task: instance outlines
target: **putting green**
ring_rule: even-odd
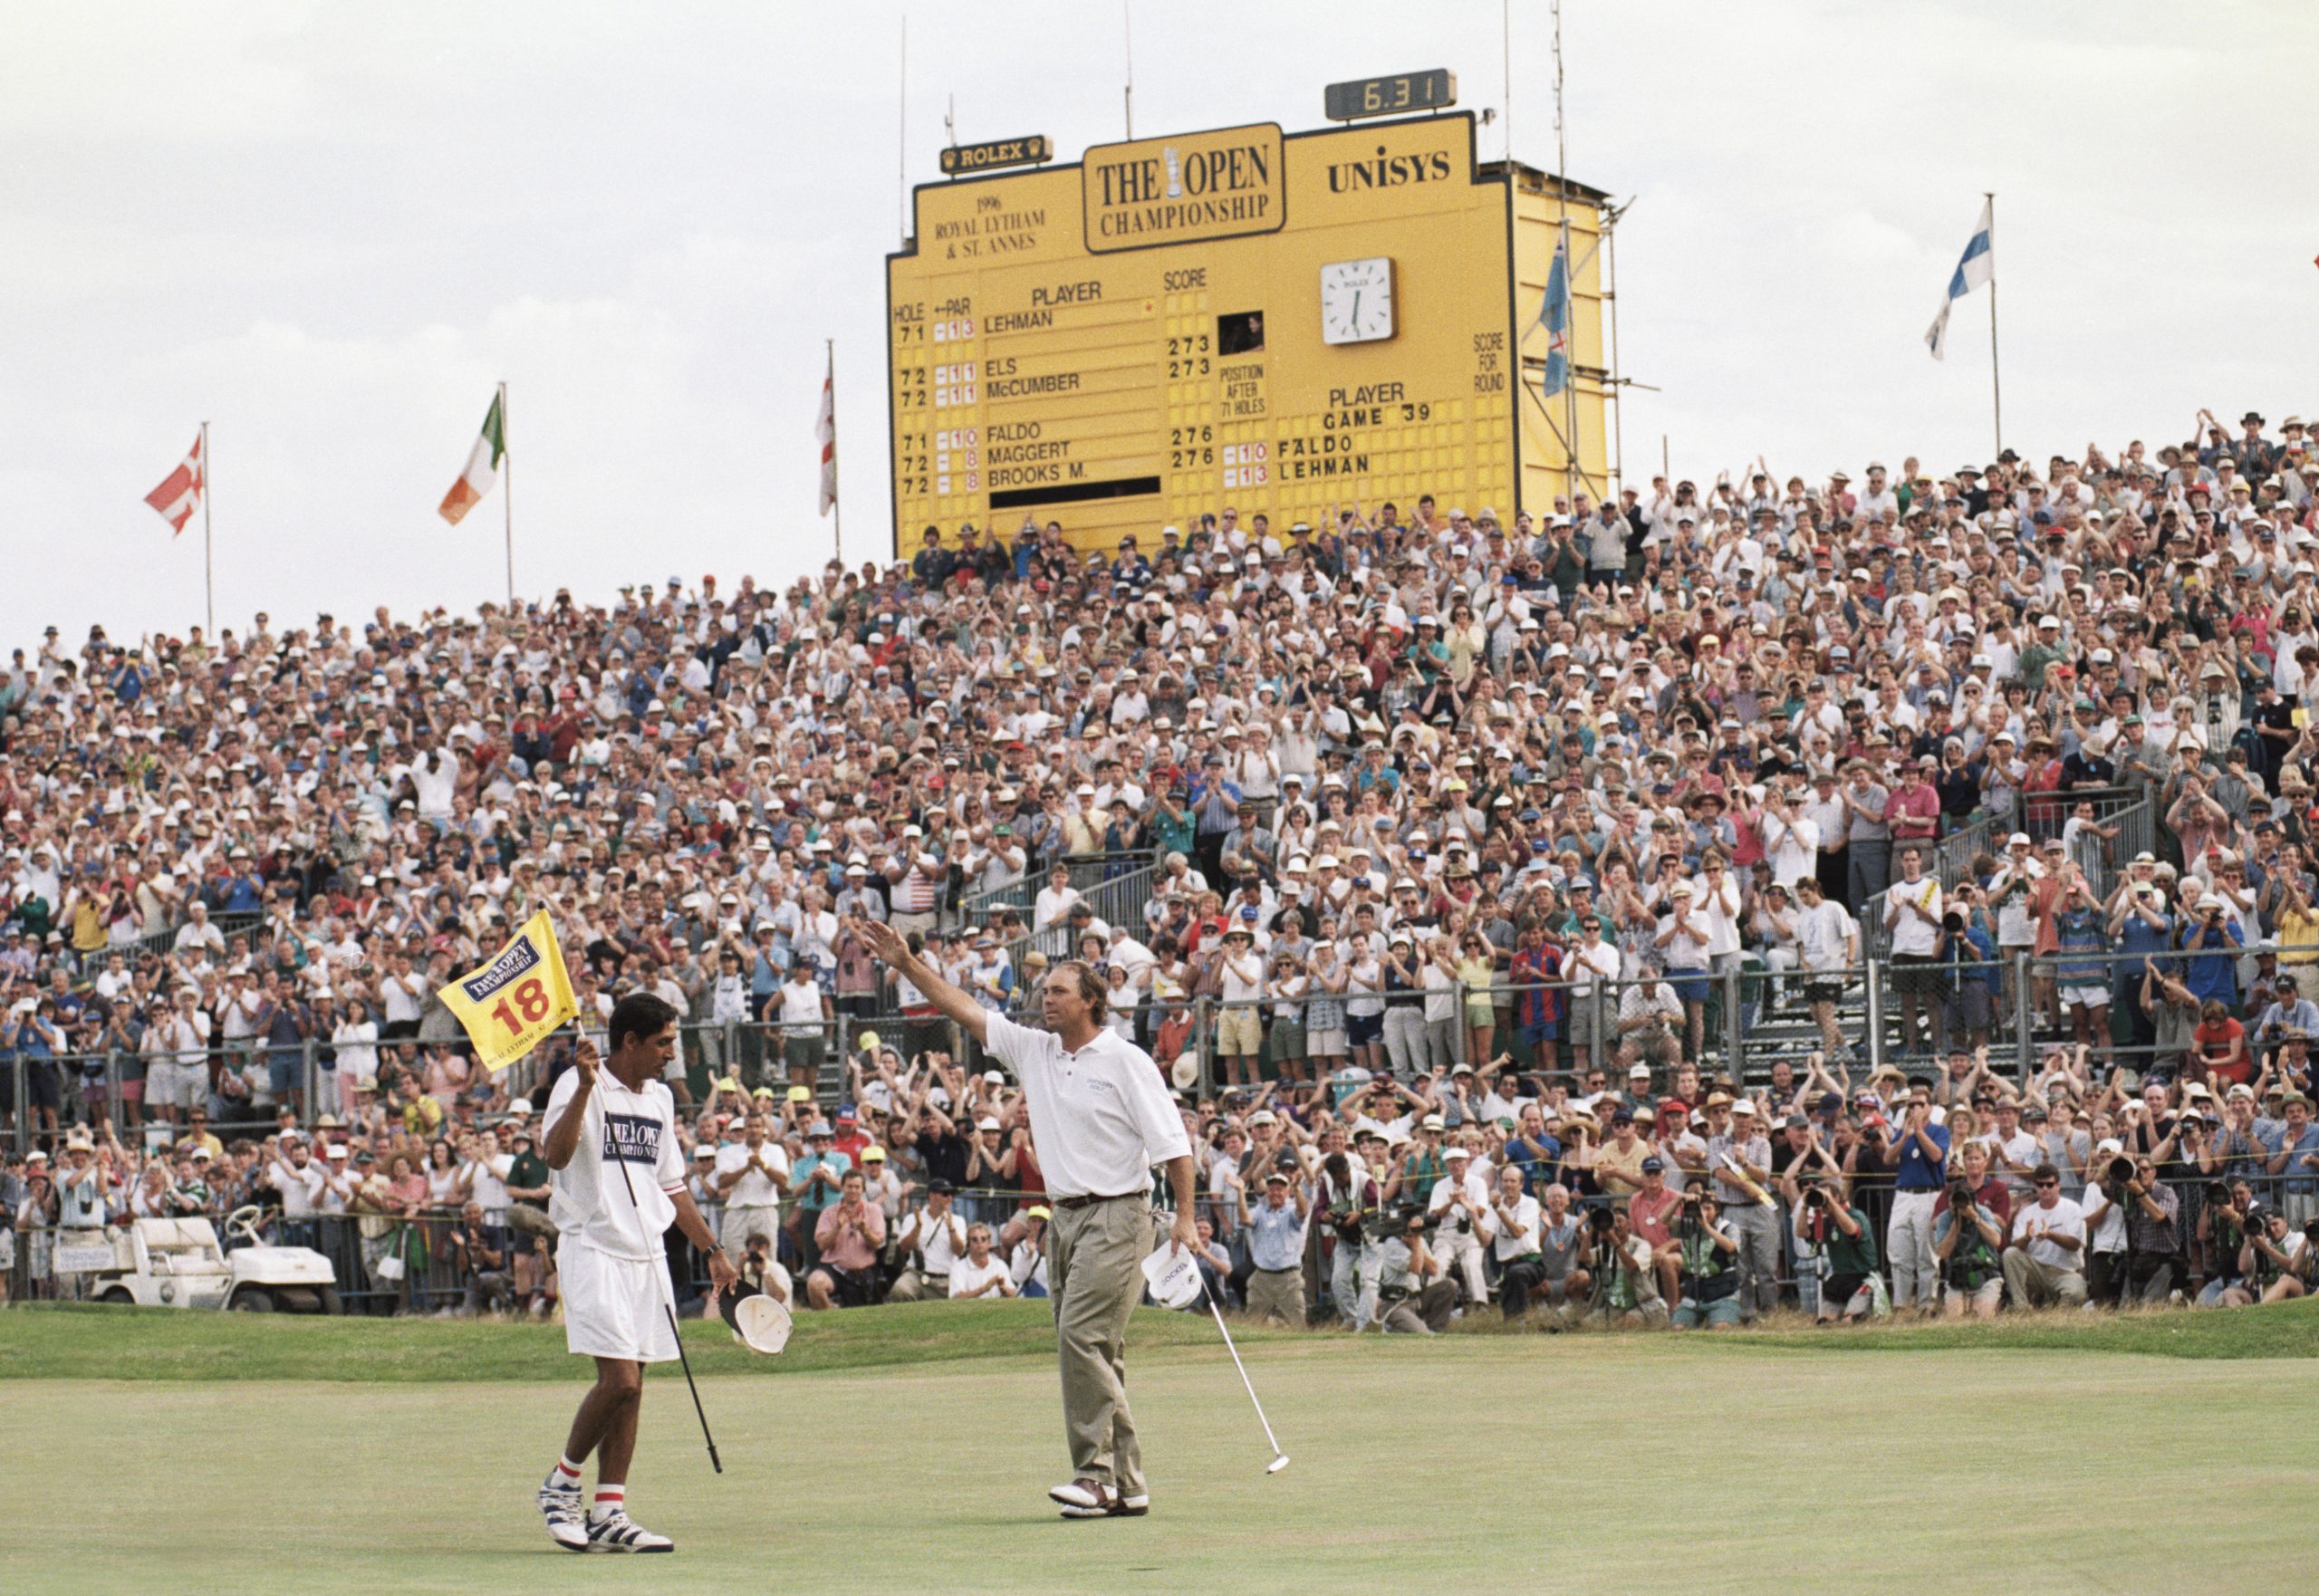
[[[1010,1356],[813,1372],[760,1360],[702,1381],[726,1472],[712,1477],[674,1366],[652,1374],[631,1503],[639,1520],[678,1541],[673,1559],[574,1558],[550,1549],[530,1499],[561,1438],[581,1384],[524,1376],[455,1384],[348,1380],[203,1381],[185,1364],[168,1380],[22,1379],[0,1384],[0,1457],[16,1461],[0,1527],[0,1588],[53,1593],[141,1590],[568,1592],[573,1590],[1265,1592],[1448,1587],[1588,1591],[1849,1592],[1885,1583],[1915,1591],[2270,1590],[2306,1557],[2292,1505],[2319,1490],[2318,1400],[2305,1362],[1969,1349],[1818,1356],[1769,1338],[1448,1336],[1430,1341],[1272,1336],[1249,1341],[1251,1372],[1294,1465],[1278,1477],[1223,1348],[1167,1329],[1130,1371],[1156,1504],[1146,1520],[1064,1524],[1043,1495],[1065,1473],[1054,1376],[1025,1324],[1009,1329]],[[532,1327],[371,1325],[345,1333],[422,1341],[438,1328],[499,1337],[544,1360],[557,1332]],[[317,1328],[177,1318],[177,1336],[215,1324],[236,1356]],[[85,1315],[0,1315],[0,1370],[22,1346]]]

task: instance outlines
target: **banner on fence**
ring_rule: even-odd
[[[52,1270],[56,1275],[91,1273],[111,1269],[118,1265],[115,1247],[110,1243],[60,1243],[54,1248],[52,1255]]]
[[[440,989],[439,997],[461,1022],[486,1068],[496,1072],[523,1057],[566,1020],[576,1017],[578,1009],[549,915],[544,909],[487,964]]]

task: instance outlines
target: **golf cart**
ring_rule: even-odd
[[[236,1209],[225,1221],[227,1235],[237,1244],[229,1251],[221,1247],[215,1227],[207,1217],[140,1218],[120,1230],[111,1243],[113,1265],[91,1272],[91,1297],[102,1303],[266,1312],[276,1311],[337,1314],[342,1312],[332,1263],[321,1253],[307,1247],[265,1245],[256,1235],[263,1209],[251,1205]]]

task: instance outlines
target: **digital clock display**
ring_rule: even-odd
[[[1325,118],[1341,121],[1445,109],[1456,103],[1456,76],[1444,68],[1331,84],[1324,91]]]

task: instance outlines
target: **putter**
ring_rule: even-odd
[[[1202,1276],[1203,1293],[1207,1295],[1212,1313],[1230,1353],[1275,1455],[1264,1471],[1268,1475],[1276,1475],[1289,1466],[1290,1458],[1281,1448],[1254,1389],[1215,1297],[1206,1287],[1206,1280]]]

